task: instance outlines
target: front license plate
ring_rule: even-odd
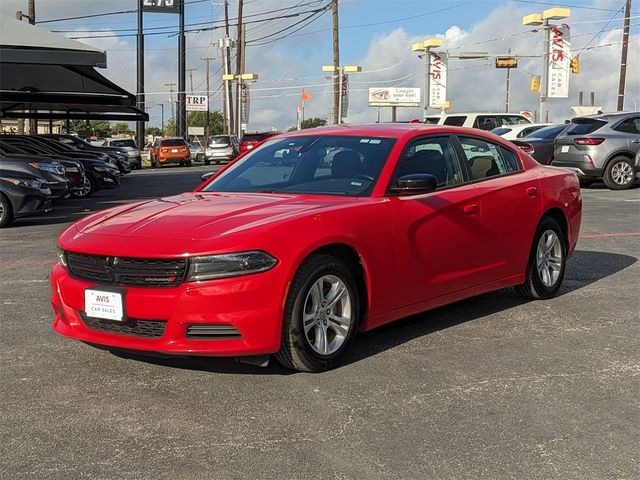
[[[561,147],[561,151],[562,153],[566,153],[568,152],[570,147],[567,145]]]
[[[123,298],[122,293],[118,292],[104,290],[99,288],[94,289],[86,289],[84,293],[85,295],[85,314],[90,317],[118,321],[125,321]]]
[[[173,153],[177,153],[178,151],[178,149],[172,149],[171,152]]]

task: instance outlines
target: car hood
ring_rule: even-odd
[[[259,228],[274,228],[283,221],[289,221],[309,212],[343,207],[359,200],[354,198],[276,194],[246,193],[210,193],[194,192],[171,197],[162,198],[102,212],[79,222],[76,226],[80,233],[124,237],[136,237],[154,239],[205,240],[231,236]]]

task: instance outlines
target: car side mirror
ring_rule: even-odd
[[[391,192],[395,193],[401,196],[415,195],[429,193],[435,191],[437,187],[437,180],[435,176],[430,174],[411,174],[400,177],[397,181],[395,185],[391,188]]]

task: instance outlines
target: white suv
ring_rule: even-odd
[[[520,114],[514,113],[469,112],[471,113],[452,113],[427,116],[425,123],[430,124],[457,126],[475,128],[483,130],[489,130],[506,125],[531,124],[532,122],[526,117]]]

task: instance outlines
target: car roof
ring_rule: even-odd
[[[604,113],[572,118],[572,121],[583,118],[587,118],[598,119],[602,120],[611,121],[629,116],[640,115],[640,112],[636,111],[628,111],[624,112],[614,112]]]
[[[449,112],[451,113],[437,114],[432,114],[427,116],[427,118],[432,117],[454,116],[465,115],[502,115],[500,116],[510,115],[525,116],[518,112]]]
[[[287,132],[282,136],[305,136],[311,134],[351,136],[376,136],[398,138],[406,134],[420,130],[439,131],[452,129],[456,127],[437,125],[433,125],[418,123],[375,123],[373,124],[358,124],[352,125],[348,124],[334,125],[301,130],[291,132]]]

